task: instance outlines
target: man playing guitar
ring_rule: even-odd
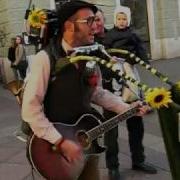
[[[123,113],[131,108],[131,105],[124,103],[121,98],[114,95],[108,91],[103,89],[101,85],[101,76],[100,71],[97,65],[93,66],[89,76],[89,73],[86,61],[70,64],[54,75],[52,73],[52,69],[60,58],[65,58],[70,50],[71,52],[75,47],[91,45],[94,43],[94,37],[96,26],[94,20],[97,9],[95,5],[82,1],[71,1],[64,4],[57,12],[59,27],[58,32],[45,50],[40,51],[34,58],[32,64],[32,70],[28,78],[24,93],[22,107],[22,116],[24,121],[28,122],[34,134],[30,142],[30,147],[35,147],[37,142],[39,149],[39,153],[33,153],[34,157],[30,157],[32,165],[36,166],[35,168],[41,175],[47,179],[56,180],[71,180],[75,179],[88,180],[99,180],[98,165],[98,156],[93,154],[84,156],[84,151],[89,148],[89,138],[91,131],[87,134],[82,131],[72,132],[65,128],[79,124],[82,130],[86,129],[81,126],[81,121],[84,115],[92,120],[84,120],[88,130],[92,128],[91,123],[95,118],[99,125],[99,119],[93,115],[95,110],[90,106],[92,102],[118,114]],[[146,109],[141,102],[136,102],[133,107],[138,107],[138,115],[142,115],[146,113]],[[47,156],[40,154],[45,150],[47,154],[51,153],[51,159]],[[67,124],[58,130],[56,126],[59,123],[62,125]],[[78,142],[73,140],[72,134],[79,138]],[[37,158],[36,164],[41,164],[43,167],[37,167],[33,161]],[[98,129],[103,132],[106,123]],[[96,141],[94,141],[95,146],[98,147]],[[61,162],[57,161],[57,156]],[[49,173],[46,172],[49,168]]]

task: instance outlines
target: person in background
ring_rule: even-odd
[[[8,58],[11,63],[11,68],[12,68],[16,78],[18,78],[17,72],[13,65],[13,64],[15,61],[16,57],[15,57],[16,43],[16,38],[14,37],[12,38],[11,39],[11,44],[9,48],[8,49]]]
[[[104,25],[105,21],[104,13],[100,9],[96,14],[95,20],[97,27],[95,37],[95,41],[104,45],[109,48],[122,48],[127,49],[133,52],[137,51],[139,56],[147,61],[146,51],[145,51],[139,38],[137,36],[137,45],[132,43],[134,42],[132,40],[130,44],[126,44],[129,38],[124,35],[126,32],[126,28],[130,29],[129,28],[130,22],[130,9],[126,8],[127,7],[117,8],[115,12],[115,24],[117,24],[119,17],[117,12],[125,12],[125,21],[123,27],[123,23],[119,23],[120,29],[122,26],[122,34],[117,34],[117,38],[113,37],[111,40],[111,36],[115,35],[114,31],[107,32]],[[135,116],[127,120],[127,126],[129,137],[129,142],[132,160],[132,169],[137,170],[143,171],[147,173],[152,173],[152,174],[157,172],[155,168],[148,164],[144,162],[145,160],[144,149],[142,141],[143,141],[144,129],[143,124],[142,117]],[[107,168],[109,169],[109,175],[112,179],[116,180],[120,179],[118,152],[119,154],[118,137],[118,126],[105,134],[104,138],[104,142],[107,147],[106,156],[105,155]],[[130,88],[134,88],[135,92],[131,92],[120,83],[116,81],[116,77],[113,78],[113,74],[106,69],[101,67],[103,82],[103,87],[118,95],[122,95],[124,101],[127,101],[128,99],[136,97],[135,93],[138,89],[131,84]],[[126,69],[126,73],[136,79],[135,75],[132,70],[133,68],[127,63],[125,63]],[[117,114],[115,113],[104,109],[104,116],[107,120],[113,117]],[[119,43],[124,44],[121,46],[114,46],[113,42],[117,43],[120,38]],[[136,51],[133,49],[139,47]],[[136,77],[138,75],[136,71]],[[130,48],[128,49],[128,45]],[[131,34],[128,35],[131,36]]]
[[[11,44],[9,48],[8,49],[8,58],[11,62],[11,64],[14,63],[15,59],[15,55],[16,43],[16,39],[15,38],[11,38]]]
[[[124,6],[118,6],[114,11],[114,27],[108,31],[104,40],[104,45],[108,48],[119,48],[124,49],[136,54],[136,56],[140,57],[143,60],[147,63],[149,63],[147,53],[143,43],[141,39],[130,25],[131,19],[131,12],[129,8]]]
[[[104,12],[99,8],[95,16],[96,28],[95,37],[95,41],[101,44],[105,44],[103,43],[105,36],[105,35],[107,31],[107,30],[104,25],[105,23],[105,19]]]
[[[21,36],[19,35],[17,35],[16,38],[12,39],[14,40],[14,46],[12,50],[11,48],[11,56],[8,52],[8,57],[12,58],[14,60],[10,61],[12,62],[11,66],[14,70],[16,75],[17,80],[18,80],[22,79],[23,81],[26,76],[26,73],[27,65],[25,49],[23,44],[23,40]],[[20,122],[21,120],[20,124],[17,129],[14,133],[14,134],[16,137],[18,139],[23,142],[27,142],[27,128],[29,132],[29,130],[27,125],[21,118]],[[17,86],[21,86],[22,81],[18,81],[13,83],[17,83]],[[16,97],[18,99],[18,103],[21,107],[21,102],[18,95]]]
[[[68,162],[69,170],[69,174],[64,174],[64,179],[75,179],[88,180],[92,179],[99,180],[98,165],[98,157],[95,155],[87,156],[86,160],[83,158],[82,149],[79,145],[65,136],[54,127],[53,122],[59,122],[67,124],[75,124],[83,114],[91,114],[95,111],[91,106],[91,102],[92,102],[117,113],[123,112],[131,107],[129,104],[123,102],[120,97],[117,97],[110,92],[101,88],[101,76],[98,66],[94,65],[92,73],[97,76],[96,83],[91,83],[91,76],[87,76],[87,63],[84,61],[68,65],[61,70],[53,77],[51,77],[52,64],[54,64],[61,58],[65,58],[76,47],[90,45],[94,44],[94,37],[96,26],[94,19],[97,8],[92,4],[79,0],[65,2],[58,11],[59,32],[54,37],[52,41],[48,46],[47,49],[42,50],[35,55],[31,68],[31,72],[28,77],[27,83],[24,92],[22,107],[22,119],[29,123],[34,134],[38,137],[54,145],[59,152],[59,157]],[[146,113],[146,109],[139,101],[133,104],[139,107],[139,115],[142,115]],[[75,174],[71,172],[75,169],[78,169]]]
[[[25,48],[23,44],[23,38],[19,35],[17,35],[16,38],[16,43],[15,56],[15,60],[12,65],[13,65],[14,69],[15,67],[19,73],[20,76],[23,80],[26,76],[26,71],[28,64],[26,59],[26,55]]]

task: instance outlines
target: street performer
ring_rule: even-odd
[[[54,122],[59,122],[67,124],[74,124],[82,114],[91,114],[95,111],[91,106],[91,102],[99,105],[109,110],[119,114],[129,109],[131,105],[124,103],[121,98],[114,95],[110,92],[102,88],[101,83],[101,75],[98,66],[94,66],[94,73],[98,76],[94,79],[98,82],[93,82],[85,76],[87,67],[86,68],[87,61],[79,62],[67,66],[54,76],[52,78],[52,70],[56,62],[59,58],[66,57],[73,48],[81,46],[92,45],[94,42],[94,37],[96,26],[96,24],[94,20],[97,9],[95,5],[82,1],[71,1],[62,5],[62,6],[58,11],[59,32],[53,37],[53,43],[49,43],[47,48],[37,53],[34,58],[32,64],[32,70],[28,77],[26,86],[24,92],[22,107],[22,117],[24,121],[28,122],[33,132],[37,137],[54,144],[67,162],[70,167],[69,174],[66,174],[58,179],[65,180],[71,180],[75,179],[84,180],[99,180],[98,165],[98,157],[94,155],[84,157],[81,146],[69,139],[63,136],[53,125]],[[135,102],[134,105],[139,107],[138,115],[144,115],[146,112],[146,107],[140,102]],[[60,167],[58,171],[62,171]]]

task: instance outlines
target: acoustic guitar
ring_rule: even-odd
[[[118,125],[118,123],[131,117],[135,115],[138,111],[138,107],[133,107],[125,112],[114,117],[102,123],[95,115],[91,114],[85,114],[81,116],[75,124],[72,124],[54,123],[54,125],[64,138],[72,140],[81,146],[85,155],[99,154],[105,151],[104,147],[99,146],[96,140],[99,136],[107,132]],[[33,134],[29,141],[28,150],[30,162],[35,170],[43,177],[49,180],[66,180],[64,174],[71,171],[70,166],[69,166],[66,158],[60,153],[55,150],[54,145],[45,140],[41,139],[34,135]]]

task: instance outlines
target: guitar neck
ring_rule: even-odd
[[[106,121],[98,126],[97,126],[94,128],[88,131],[87,133],[90,139],[93,140],[97,138],[101,135],[117,126],[118,124],[119,123],[123,121],[128,119],[133,116],[138,112],[138,108],[136,107],[134,107],[121,114],[119,114],[112,118]]]

